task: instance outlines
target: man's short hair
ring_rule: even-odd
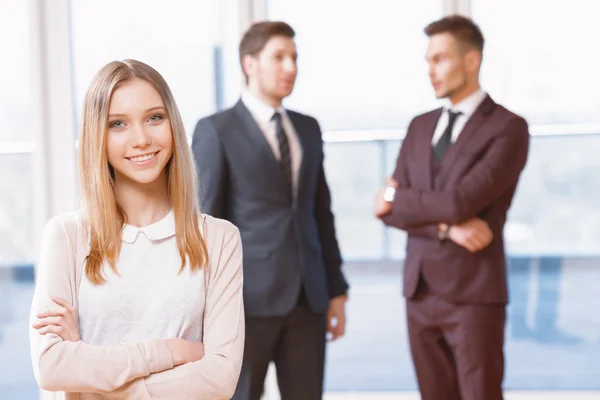
[[[284,22],[278,21],[264,21],[255,23],[244,33],[239,46],[239,56],[243,71],[243,60],[246,55],[256,56],[263,50],[267,42],[274,36],[283,36],[294,39],[295,33],[291,26]]]
[[[457,41],[466,47],[471,48],[483,53],[484,43],[485,41],[482,33],[479,27],[469,18],[458,15],[451,15],[430,23],[424,30],[425,34],[429,37],[438,34],[445,33],[449,33],[456,38]]]

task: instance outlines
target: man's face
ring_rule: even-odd
[[[291,94],[293,90],[297,74],[297,52],[295,43],[293,39],[285,36],[274,36],[268,40],[262,51],[255,57],[251,56],[247,56],[246,65],[246,71],[249,80],[249,84],[259,90],[263,96],[280,101]]]
[[[469,73],[469,65],[466,54],[460,47],[456,39],[449,33],[442,33],[430,36],[426,56],[429,66],[429,75],[435,94],[438,99],[450,97],[454,94],[461,91],[467,84]]]

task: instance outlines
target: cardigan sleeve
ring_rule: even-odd
[[[134,343],[125,343],[115,346],[102,346],[92,345],[81,342],[65,342],[56,334],[41,335],[31,326],[37,319],[36,314],[56,306],[51,297],[59,297],[69,300],[75,305],[73,296],[75,284],[71,271],[75,266],[75,243],[69,238],[76,235],[70,235],[63,219],[57,217],[50,220],[46,225],[42,235],[36,271],[36,281],[30,316],[30,346],[34,375],[41,388],[50,391],[108,393],[138,378],[173,368],[173,357],[165,341],[160,339]]]

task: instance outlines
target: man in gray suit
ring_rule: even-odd
[[[331,199],[323,168],[323,144],[320,127],[315,119],[283,108],[281,101],[292,93],[297,73],[294,29],[282,22],[262,22],[254,24],[244,35],[239,46],[241,66],[246,77],[247,88],[235,106],[199,121],[195,129],[192,146],[200,176],[200,194],[203,210],[208,214],[231,221],[241,230],[244,258],[244,294],[246,318],[246,341],[243,367],[234,400],[258,400],[262,394],[266,372],[271,361],[275,362],[282,400],[310,400],[322,398],[327,331],[335,339],[343,335],[345,327],[345,308],[348,286],[341,269],[342,262],[330,207]]]

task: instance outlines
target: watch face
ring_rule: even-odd
[[[385,191],[383,197],[385,201],[389,202],[393,201],[395,192],[395,189],[391,187],[388,187]]]

